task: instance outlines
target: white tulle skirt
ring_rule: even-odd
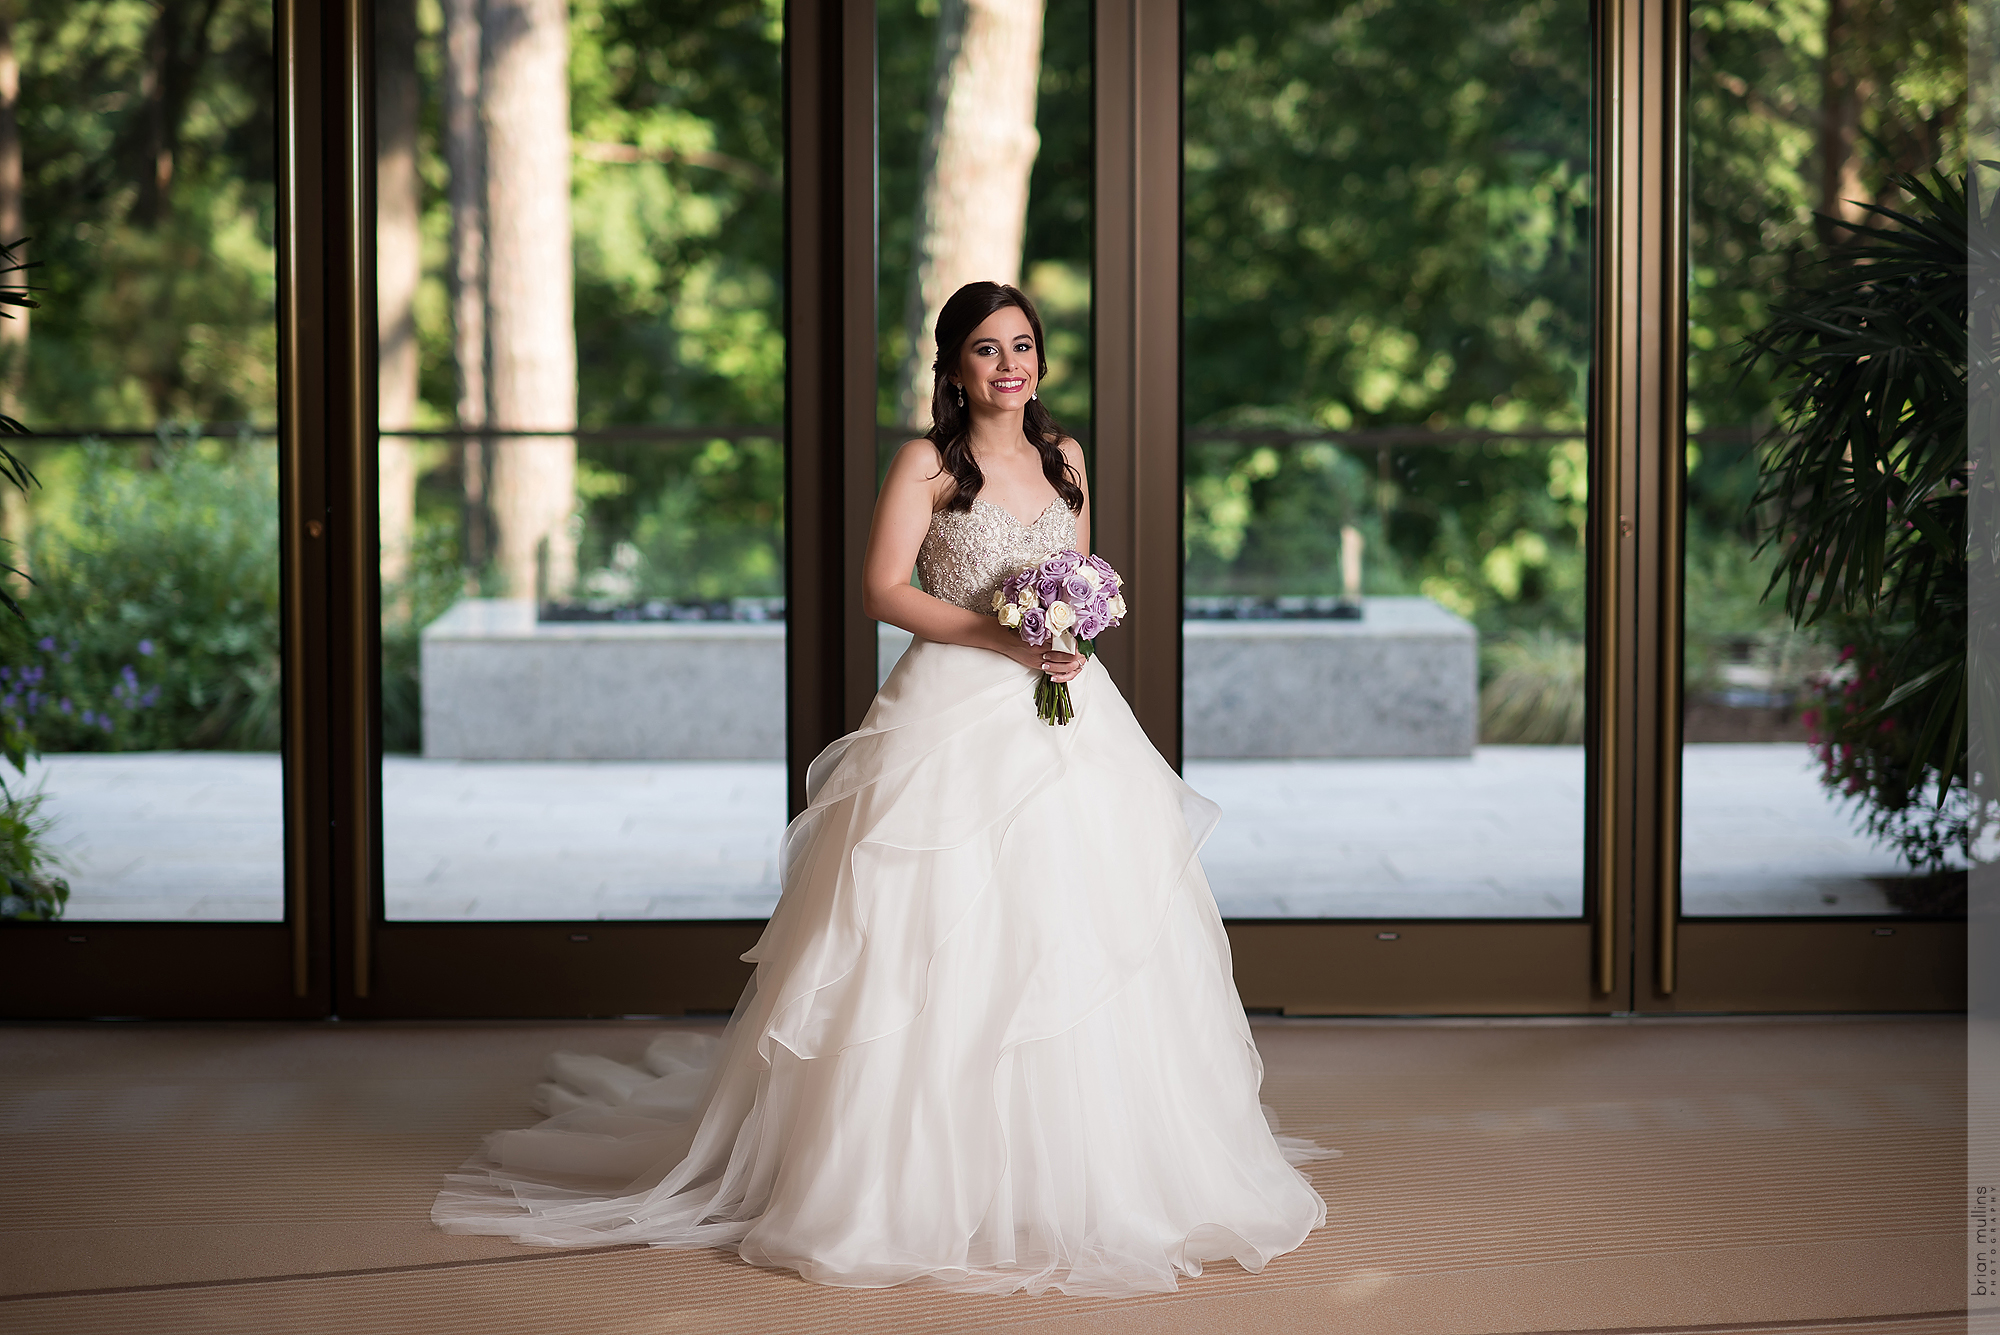
[[[915,641],[857,730],[828,747],[809,770],[810,804],[783,837],[783,897],[749,959],[756,971],[720,1040],[681,1032],[656,1039],[639,1069],[600,1058],[558,1054],[539,1098],[548,1122],[495,1135],[437,1199],[432,1218],[445,1229],[551,1245],[635,1243],[732,1248],[752,1264],[788,1268],[821,1283],[869,1288],[918,1281],[977,1291],[1157,1292],[1225,1257],[1254,1272],[1325,1222],[1325,1204],[1295,1164],[1331,1151],[1278,1136],[1258,1098],[1263,1070],[1232,979],[1228,941],[1196,855],[1217,814],[1162,761],[1101,666],[1093,661],[1072,685],[1075,721],[1053,728],[1034,717],[1031,672],[990,651]]]

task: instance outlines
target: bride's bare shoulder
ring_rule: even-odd
[[[927,475],[943,472],[942,456],[936,445],[927,437],[918,437],[906,441],[899,449],[891,468],[919,468]]]
[[[1085,456],[1081,446],[1074,438],[1064,435],[1057,443],[1064,461],[1074,472],[1077,482],[1087,490],[1087,468]]]
[[[883,485],[884,498],[924,496],[928,509],[935,510],[944,504],[955,488],[955,481],[944,465],[941,453],[931,440],[919,437],[905,442],[892,460]]]

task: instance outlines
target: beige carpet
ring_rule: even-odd
[[[633,1057],[658,1025],[60,1025],[0,1027],[0,1332],[478,1332],[1009,1332],[1015,1334],[1340,1331],[1345,1335],[1483,1335],[1551,1331],[1797,1331],[1849,1335],[1963,1335],[1965,1153],[1964,1026],[1949,1019],[1622,1022],[1259,1022],[1268,1100],[1286,1125],[1345,1151],[1312,1169],[1331,1211],[1329,1227],[1255,1277],[1225,1263],[1172,1294],[1137,1299],[971,1298],[912,1290],[839,1292],[744,1266],[727,1255],[630,1249],[555,1252],[435,1233],[426,1218],[435,1184],[489,1129],[531,1121],[525,1100],[544,1053],[558,1047]]]

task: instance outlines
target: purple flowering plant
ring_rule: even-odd
[[[8,655],[12,661],[0,662],[0,744],[16,769],[22,768],[27,752],[37,749],[37,734],[54,728],[72,744],[76,734],[114,736],[120,724],[159,703],[160,687],[143,682],[133,662],[124,662],[105,693],[88,690],[84,682],[69,682],[78,645],[59,643],[55,636],[44,635],[30,642],[25,651]],[[152,657],[156,649],[151,639],[141,639],[134,647],[140,660]]]
[[[1127,610],[1119,574],[1102,557],[1064,550],[1023,569],[1000,585],[993,597],[993,610],[1004,626],[1019,633],[1024,642],[1037,647],[1051,644],[1065,652],[1094,653],[1094,640],[1103,631],[1120,624]],[[1038,717],[1052,726],[1065,725],[1075,716],[1068,684],[1055,682],[1044,672],[1034,690]]]

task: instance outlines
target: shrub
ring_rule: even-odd
[[[27,550],[34,583],[22,602],[28,620],[0,623],[0,660],[9,676],[0,683],[0,713],[12,708],[37,750],[55,751],[185,748],[276,749],[281,736],[276,463],[269,446],[211,441],[154,446],[145,460],[87,444],[61,463],[60,507],[42,506]]]
[[[1586,695],[1586,652],[1582,643],[1545,630],[1534,635],[1495,643],[1486,655],[1490,676],[1480,693],[1480,741],[1498,744],[1581,744],[1584,739]]]
[[[1940,801],[1929,792],[1938,779],[1933,748],[1924,742],[1924,727],[1931,702],[1918,693],[1897,694],[1899,676],[1926,672],[1964,652],[1964,626],[1938,621],[1881,624],[1864,618],[1842,618],[1828,628],[1845,636],[1838,669],[1809,677],[1801,714],[1820,758],[1824,786],[1861,804],[1868,833],[1894,846],[1911,867],[1932,874],[1942,873],[1965,854],[1975,806],[1963,781],[1946,784]]]
[[[5,876],[5,886],[0,888],[0,921],[45,921],[60,918],[71,895],[67,881],[56,873],[58,861],[47,845],[53,819],[40,813],[44,795],[38,790],[21,795],[0,784],[0,874]]]

